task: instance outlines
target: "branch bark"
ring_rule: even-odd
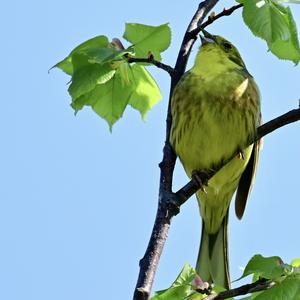
[[[193,45],[197,37],[194,30],[200,27],[204,19],[212,8],[217,4],[218,0],[205,0],[199,4],[198,8],[189,25],[184,36],[174,69],[175,73],[171,78],[171,83],[166,125],[166,135],[165,144],[163,150],[163,159],[160,165],[160,182],[158,207],[155,221],[151,236],[144,256],[140,261],[140,270],[137,283],[134,294],[133,300],[145,300],[149,299],[154,279],[155,274],[158,264],[168,233],[172,216],[175,216],[174,212],[178,213],[178,209],[172,205],[173,201],[172,185],[173,173],[176,160],[176,156],[169,142],[170,132],[172,120],[171,111],[171,99],[174,88],[185,71],[187,62]]]
[[[218,19],[222,17],[231,15],[234,11],[244,6],[242,5],[244,4],[240,4],[236,5],[231,7],[232,8],[226,9],[224,8],[222,12],[216,15],[210,16],[209,16],[207,21],[205,21],[199,28],[195,29],[200,31],[197,32],[196,30],[196,34],[197,34],[203,29],[209,25],[211,24]]]
[[[132,57],[128,56],[126,60],[130,63],[136,62],[137,63],[148,63],[153,65],[160,69],[161,69],[169,73],[172,78],[177,73],[179,79],[174,79],[174,84],[176,84],[181,77],[184,72],[188,57],[192,47],[200,31],[206,27],[222,17],[229,16],[236,10],[244,6],[241,4],[237,4],[227,9],[224,7],[223,11],[218,14],[213,16],[209,16],[207,20],[200,26],[195,27],[197,28],[192,29],[195,22],[190,23],[191,28],[186,31],[186,42],[184,39],[183,41],[181,49],[183,56],[179,58],[179,55],[176,65],[175,69],[168,65],[156,60],[154,56],[150,54],[148,57],[144,58]],[[199,25],[203,20],[200,19],[198,22]],[[194,17],[198,17],[197,12]],[[189,37],[191,40],[187,43]],[[184,65],[184,70],[181,70]]]
[[[149,55],[147,58],[143,58],[129,57],[127,59],[128,63],[134,63],[132,62],[139,63],[149,63],[157,67],[158,68],[162,69],[167,72],[168,72],[172,78],[175,72],[174,68],[159,61],[155,60],[153,55]]]
[[[242,295],[246,295],[246,294],[260,291],[265,290],[271,287],[273,283],[269,280],[264,279],[260,279],[255,282],[250,284],[246,284],[237,288],[232,289],[215,294],[210,295],[203,299],[204,300],[221,300],[230,298]]]

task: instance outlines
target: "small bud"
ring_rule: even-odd
[[[123,50],[125,49],[121,41],[119,41],[121,40],[117,38],[113,38],[110,44],[111,45],[115,48],[119,50]]]
[[[148,59],[151,61],[155,60],[154,59],[154,55],[150,50],[148,53]]]
[[[211,21],[215,18],[215,14],[216,16],[215,12],[210,12],[212,13],[208,16],[208,20]]]
[[[195,289],[200,290],[208,290],[210,286],[208,282],[204,282],[199,275],[196,274],[192,282],[192,285]]]

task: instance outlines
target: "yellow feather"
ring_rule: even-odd
[[[220,170],[210,179],[205,193],[198,191],[197,197],[203,222],[202,239],[199,256],[200,261],[207,261],[208,265],[199,269],[199,261],[197,267],[205,280],[220,281],[216,283],[229,287],[227,255],[227,214],[231,199],[239,184],[240,179],[247,166],[253,149],[253,145],[247,147],[249,140],[255,136],[256,129],[260,122],[260,98],[258,89],[252,77],[248,72],[238,51],[231,43],[219,36],[209,36],[209,41],[202,46],[197,54],[194,66],[181,78],[174,91],[171,104],[173,118],[170,139],[171,144],[181,161],[189,178],[194,171],[207,170],[214,170],[220,167],[237,152],[243,150],[245,159],[234,158]],[[247,181],[244,191],[250,190],[251,183]],[[216,247],[223,248],[220,252]],[[222,230],[222,234],[218,233]]]

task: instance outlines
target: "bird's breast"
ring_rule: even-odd
[[[254,134],[259,122],[259,96],[257,88],[252,78],[242,76],[238,73],[226,74],[207,82],[202,78],[191,74],[187,74],[178,85],[175,90],[172,99],[172,115],[173,117],[170,140],[172,145],[183,164],[183,165],[189,177],[194,170],[211,169],[218,166],[231,157],[238,149],[242,150],[247,144],[249,140]]]

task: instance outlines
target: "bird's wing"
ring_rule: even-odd
[[[255,142],[253,146],[252,153],[246,168],[241,177],[239,183],[235,201],[235,211],[238,218],[241,219],[244,213],[246,205],[247,200],[251,191],[254,181],[257,167],[261,140]]]

